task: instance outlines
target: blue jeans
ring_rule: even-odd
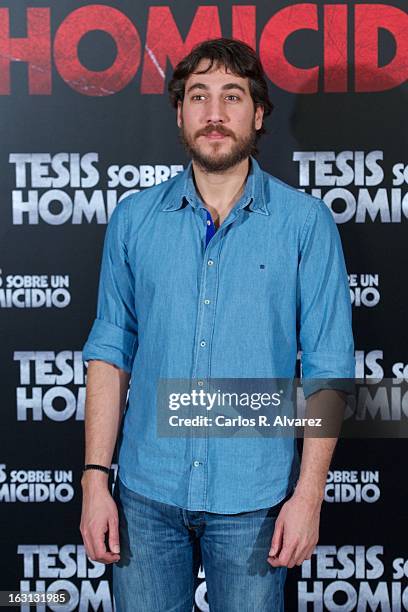
[[[282,612],[284,608],[284,585],[287,568],[273,568],[267,562],[275,521],[283,501],[274,507],[236,514],[219,514],[202,511],[191,511],[149,499],[130,490],[117,477],[114,495],[118,508],[120,535],[121,559],[113,565],[113,590],[117,612],[192,612],[195,592],[200,581],[197,576],[200,565],[204,566],[209,612]]]

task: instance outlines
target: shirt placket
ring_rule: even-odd
[[[216,301],[219,277],[220,256],[224,237],[228,227],[235,219],[239,211],[233,211],[216,232],[210,213],[204,208],[200,207],[197,211],[202,220],[203,234],[205,231],[205,243],[200,280],[199,303],[195,339],[193,374],[193,388],[206,392],[210,391],[209,379],[211,375],[211,365],[212,343],[217,307]],[[212,427],[195,428],[191,426],[190,431],[191,455],[191,464],[188,499],[191,508],[207,508],[208,463],[210,457],[209,446],[209,437]],[[199,414],[211,418],[208,410],[200,405]]]

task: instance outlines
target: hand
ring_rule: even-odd
[[[107,564],[117,562],[120,558],[118,518],[117,506],[110,493],[107,486],[107,478],[105,482],[96,479],[100,476],[98,475],[92,481],[92,476],[88,479],[84,476],[82,483],[83,489],[82,513],[81,518],[80,529],[88,557],[92,560]],[[106,546],[105,541],[105,534],[108,533],[109,552]]]
[[[291,498],[283,505],[276,520],[275,528],[267,561],[274,567],[284,566],[290,568],[301,565],[303,561],[310,558],[318,541],[319,535],[320,510],[322,501],[320,497],[316,497],[299,494],[295,492]]]

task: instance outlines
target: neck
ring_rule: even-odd
[[[217,225],[221,224],[243,192],[249,169],[249,158],[246,159],[222,173],[215,173],[207,172],[193,160],[192,164],[196,188],[202,199],[206,207],[210,212]]]

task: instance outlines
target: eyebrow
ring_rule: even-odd
[[[221,89],[226,90],[237,89],[241,91],[245,94],[247,93],[245,89],[240,85],[236,83],[231,82],[231,83],[224,84]],[[196,88],[198,89],[209,90],[209,88],[206,84],[197,82],[199,83],[192,84],[188,89],[186,93],[188,94],[190,91]]]

